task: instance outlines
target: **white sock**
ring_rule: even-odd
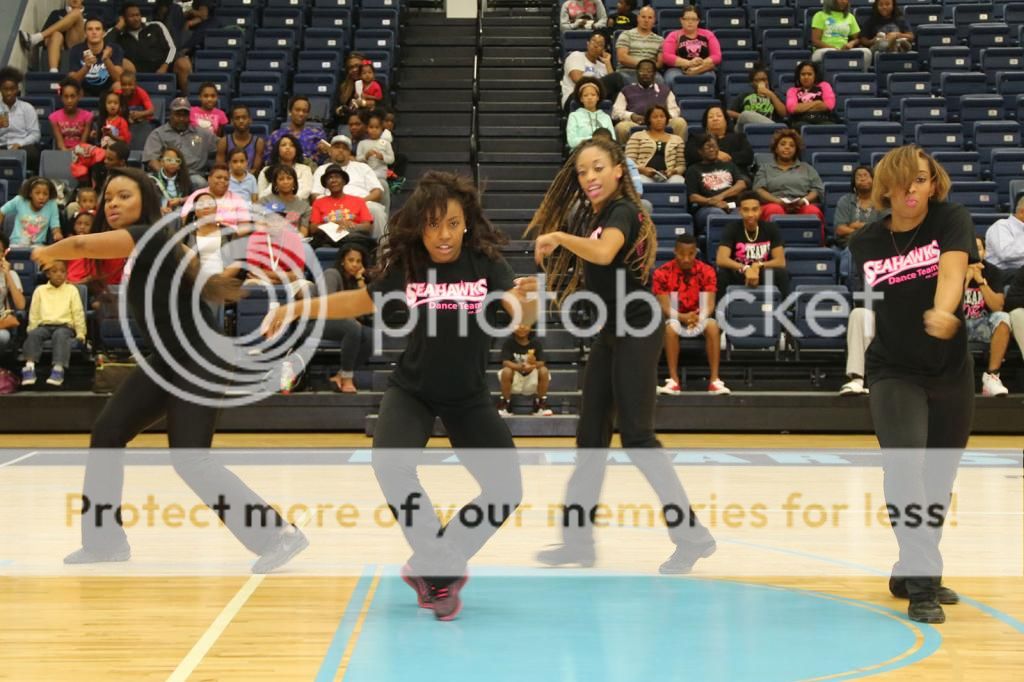
[[[43,41],[43,37],[41,32],[38,32],[30,34],[30,42],[33,47],[37,45]]]
[[[49,73],[59,73],[59,69],[57,68],[51,68],[50,70],[49,68]]]
[[[35,363],[31,361],[27,361],[25,365],[25,369],[32,370],[34,370],[35,366]]]
[[[55,371],[63,371],[64,367],[60,364],[56,364],[51,368]]]

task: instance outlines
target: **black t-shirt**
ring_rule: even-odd
[[[754,155],[753,150],[745,134],[729,131],[722,137],[718,139],[719,148],[730,155],[734,164],[745,174],[754,166]],[[694,144],[687,144],[684,151],[685,158],[687,166],[696,165],[702,163],[700,152]]]
[[[678,39],[676,53],[678,57],[685,59],[693,59],[698,57],[706,59],[710,57],[711,52],[709,38],[703,34],[699,34],[692,38],[687,37],[681,34]]]
[[[166,230],[145,225],[134,225],[127,230],[137,245],[126,266],[127,282],[127,303],[131,314],[150,347],[159,355],[167,353],[179,360],[187,360],[199,353],[209,356],[209,344],[204,338],[192,307],[193,286],[182,274],[176,273],[180,260],[172,250],[160,255],[162,248],[171,240]],[[215,318],[207,303],[200,299],[199,312],[209,329],[217,328]],[[166,348],[164,352],[158,350],[154,333]],[[171,249],[182,250],[182,244],[177,241]],[[150,235],[141,249],[138,245],[146,235]],[[178,290],[174,301],[170,299],[175,286]],[[146,310],[147,302],[151,302],[150,311]],[[175,328],[175,319],[180,326]]]
[[[887,18],[876,17],[873,13],[861,25],[861,36],[868,39],[874,38],[880,31],[887,34],[896,33],[912,33],[912,29],[906,19],[901,16],[897,18]]]
[[[744,229],[742,221],[737,221],[728,224],[724,230],[720,245],[728,247],[733,260],[748,265],[758,262],[770,261],[772,249],[784,245],[779,229],[775,223],[759,221],[759,226],[753,240],[749,239]]]
[[[1004,311],[1009,312],[1019,308],[1024,308],[1024,266],[1013,275],[1004,305]]]
[[[404,292],[404,306],[410,310],[417,308],[417,319],[390,383],[432,404],[455,406],[475,401],[488,394],[485,373],[492,338],[479,326],[480,315],[485,315],[492,326],[496,323],[494,314],[501,305],[496,300],[484,310],[484,296],[510,290],[514,286],[512,270],[504,259],[492,260],[482,254],[463,249],[457,261],[443,264],[432,264],[431,269],[436,275],[432,284],[430,273],[410,283],[402,267],[394,267],[385,275],[368,286],[369,293]],[[459,320],[465,316],[467,334],[459,335]],[[429,335],[430,318],[436,315],[436,334]]]
[[[86,73],[82,82],[84,87],[92,91],[109,87],[112,83],[112,78],[100,55],[96,55],[97,61]],[[85,64],[84,53],[88,46],[85,41],[69,49],[69,62],[71,71],[75,72],[81,69]],[[115,65],[122,66],[124,54],[120,45],[110,41],[105,41],[104,47],[111,47],[111,60]]]
[[[942,202],[930,202],[927,217],[917,229],[895,234],[888,229],[888,218],[867,225],[852,236],[849,245],[855,264],[863,276],[864,285],[883,295],[882,300],[873,302],[876,318],[876,334],[866,353],[868,380],[872,383],[887,378],[958,377],[969,357],[962,305],[955,310],[962,323],[952,340],[941,340],[928,335],[924,330],[923,314],[933,307],[938,278],[939,260],[942,253],[957,251],[968,253],[970,261],[978,261],[972,218],[963,206]]]
[[[650,322],[653,313],[652,309],[661,310],[648,285],[642,282],[639,275],[627,261],[636,252],[643,248],[643,243],[638,241],[642,225],[640,208],[626,199],[620,197],[610,202],[595,218],[592,223],[591,239],[599,239],[605,228],[616,228],[624,234],[625,241],[610,264],[603,266],[583,260],[584,280],[587,289],[595,293],[604,303],[608,313],[605,328],[614,331],[618,330],[616,311],[620,308],[619,298],[616,294],[616,282],[619,272],[623,272],[625,285],[623,295],[628,295],[634,292],[646,292],[650,301],[633,298],[627,303],[623,316],[632,327],[641,327]]]
[[[685,182],[688,192],[698,194],[704,197],[711,197],[719,194],[729,189],[741,179],[748,179],[734,162],[716,161],[709,163],[700,162],[688,166],[685,175]]]
[[[543,350],[543,343],[532,334],[526,340],[527,344],[522,344],[514,335],[509,337],[505,342],[502,348],[501,361],[509,361],[520,364],[526,361],[530,350],[533,351],[534,359],[539,362],[544,361]]]
[[[984,316],[991,312],[986,305],[980,286],[972,279],[966,286],[963,304],[963,311],[965,319],[976,319]],[[1000,270],[985,260],[982,275],[992,290],[999,294],[1003,292],[1004,283]]]

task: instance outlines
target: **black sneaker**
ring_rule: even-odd
[[[666,575],[680,575],[690,573],[697,560],[709,557],[717,550],[717,543],[713,539],[708,542],[701,544],[686,543],[678,545],[671,557],[659,566],[659,573]]]
[[[305,535],[292,525],[294,532],[282,532],[277,541],[270,548],[263,552],[253,565],[251,570],[255,574],[267,574],[284,565],[309,546],[309,542]]]
[[[497,405],[497,410],[500,416],[505,417],[513,416],[509,408],[509,401],[503,398],[500,398]]]
[[[63,560],[63,564],[87,564],[109,562],[121,562],[128,561],[131,557],[130,545],[126,543],[112,550],[89,550],[83,547],[67,555]]]
[[[889,591],[894,597],[902,599],[909,599],[909,594],[906,588],[906,578],[891,576],[889,582]],[[959,603],[959,596],[953,589],[940,585],[936,592],[936,597],[938,602],[943,605],[954,605]]]
[[[400,570],[401,577],[404,582],[414,589],[417,595],[417,602],[419,607],[430,609],[434,608],[430,587],[427,583],[424,578],[413,574],[410,566],[407,562]]]
[[[945,622],[945,614],[937,599],[933,598],[916,598],[911,600],[908,609],[908,615],[909,619],[917,622],[933,624],[940,624]]]
[[[430,603],[436,619],[443,621],[453,620],[461,612],[462,604],[459,593],[468,581],[468,575],[455,578],[442,578],[425,580],[428,587]]]
[[[31,50],[32,45],[31,42],[31,38],[29,33],[23,30],[18,30],[18,41],[21,49],[27,52]]]
[[[584,568],[589,568],[594,566],[596,559],[595,551],[593,545],[576,545],[562,544],[540,551],[537,556],[538,561],[549,566],[562,566],[576,564]]]

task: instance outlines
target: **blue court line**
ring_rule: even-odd
[[[795,550],[786,549],[737,540],[723,540],[723,542],[776,552],[789,555],[812,559],[844,567],[857,569],[883,577],[887,577],[889,573],[880,571],[872,567]],[[977,600],[960,595],[960,601],[974,607],[1017,630],[1020,634],[1024,634],[1024,623],[1002,611]]]
[[[365,566],[362,574],[353,590],[318,672],[314,682],[332,682],[335,677],[348,642],[352,635],[374,575],[375,565]]]

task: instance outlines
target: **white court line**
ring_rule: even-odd
[[[16,463],[27,459],[35,455],[39,454],[39,451],[33,451],[26,454],[11,460],[1,463],[0,464],[0,468],[12,465]]]
[[[230,623],[264,579],[266,575],[252,575],[220,613],[207,630],[196,643],[171,675],[167,678],[168,682],[183,682],[188,679]]]

